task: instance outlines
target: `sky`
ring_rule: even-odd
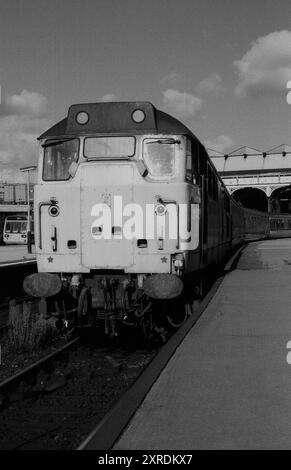
[[[38,148],[37,137],[55,122],[65,117],[69,106],[74,103],[106,101],[150,101],[158,108],[171,114],[185,123],[207,147],[226,153],[243,146],[267,150],[282,144],[291,144],[291,105],[287,101],[287,83],[291,78],[291,0],[40,0],[0,0],[0,74],[1,94],[0,117],[0,180],[17,181],[22,179],[19,167],[37,163]]]

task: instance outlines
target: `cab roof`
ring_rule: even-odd
[[[192,132],[183,124],[178,120],[168,114],[157,109],[149,102],[102,102],[100,103],[94,103],[74,104],[69,108],[67,117],[53,126],[41,135],[38,139],[53,138],[69,136],[79,136],[91,134],[121,134],[143,134],[147,133],[158,134],[180,134],[187,135],[198,140]],[[139,121],[134,119],[135,111],[139,111],[139,116]],[[143,117],[142,122],[140,118]]]

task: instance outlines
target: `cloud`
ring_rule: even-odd
[[[206,148],[212,149],[223,153],[233,145],[233,142],[230,136],[225,135],[221,135],[212,139],[204,141],[204,144]]]
[[[168,89],[163,92],[163,103],[165,111],[171,114],[175,117],[179,119],[187,121],[191,120],[196,117],[199,113],[203,105],[203,100],[193,95],[173,89]]]
[[[118,101],[118,99],[116,95],[114,94],[105,94],[101,99],[102,102],[107,102]]]
[[[160,83],[166,86],[177,85],[177,84],[181,79],[181,75],[175,71],[172,72],[164,76],[160,81]]]
[[[47,99],[42,95],[38,93],[34,92],[30,92],[26,90],[22,90],[19,95],[14,95],[6,97],[6,112],[13,114],[19,115],[23,114],[24,115],[39,117],[45,115],[47,111]]]
[[[286,86],[287,82],[291,77],[291,31],[284,30],[277,32],[273,32],[263,37],[261,37],[252,43],[251,47],[240,60],[234,61],[233,64],[238,76],[238,82],[235,89],[236,96],[252,96],[256,97],[265,95],[286,93]]]
[[[198,93],[215,93],[224,92],[225,90],[223,86],[222,85],[222,79],[220,75],[216,73],[213,73],[200,82],[196,87],[197,94]]]
[[[19,94],[6,96],[0,107],[0,181],[14,182],[23,181],[24,177],[19,171],[19,167],[37,163],[38,153],[38,146],[37,137],[46,129],[50,126],[48,111],[47,101],[46,97],[38,93],[24,90]]]

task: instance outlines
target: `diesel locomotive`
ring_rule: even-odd
[[[232,250],[244,241],[246,229],[246,212],[229,194],[202,144],[190,130],[177,119],[157,109],[150,102],[103,102],[71,105],[66,117],[41,135],[38,168],[38,179],[34,195],[35,241],[38,272],[24,280],[24,289],[32,295],[56,299],[57,304],[67,322],[71,321],[63,299],[74,298],[73,321],[78,323],[102,321],[107,335],[117,335],[120,324],[141,326],[147,337],[168,327],[176,328],[190,315],[193,298],[201,294],[203,273],[223,262]],[[248,218],[254,221],[251,230],[258,232],[258,221],[262,225],[259,232],[267,233],[267,218],[253,212]]]

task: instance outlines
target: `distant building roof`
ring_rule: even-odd
[[[237,149],[225,155],[212,149],[208,149],[208,153],[218,172],[226,175],[229,174],[249,174],[261,172],[280,171],[291,171],[291,146],[289,145],[283,144],[266,151],[260,150],[245,146]]]
[[[241,147],[229,153],[229,155],[234,156],[247,155],[249,156],[258,155],[262,154],[262,150],[257,150],[257,149],[245,146],[243,147]]]

